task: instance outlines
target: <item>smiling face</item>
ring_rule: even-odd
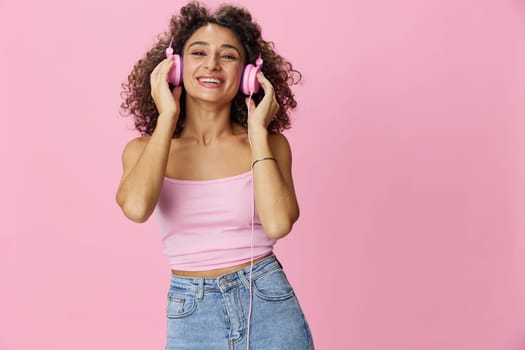
[[[186,92],[189,97],[210,102],[224,103],[231,102],[238,92],[242,73],[244,66],[244,49],[234,33],[228,28],[209,23],[195,31],[185,44],[183,50],[183,79]]]

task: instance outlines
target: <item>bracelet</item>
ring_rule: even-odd
[[[260,161],[269,160],[278,161],[275,158],[271,157],[266,157],[258,159],[257,158],[254,162],[253,160],[251,167],[253,168],[256,163]]]

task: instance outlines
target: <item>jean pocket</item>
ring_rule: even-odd
[[[188,291],[182,290],[176,290],[172,289],[168,294],[168,303],[166,311],[168,318],[181,318],[186,317],[193,313],[196,309],[197,305],[194,294]]]
[[[256,295],[264,300],[273,301],[280,301],[288,299],[294,296],[294,292],[282,268],[276,268],[260,276],[253,280],[253,288]]]

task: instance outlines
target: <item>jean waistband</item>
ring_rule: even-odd
[[[218,277],[206,278],[184,277],[183,276],[171,275],[171,279],[170,288],[179,288],[196,292],[204,290],[225,290],[243,284],[247,287],[250,275],[250,266],[238,270]],[[268,272],[278,268],[282,268],[282,266],[275,255],[270,255],[270,256],[253,264],[252,273],[252,280]]]

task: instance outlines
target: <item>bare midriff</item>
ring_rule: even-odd
[[[200,271],[192,271],[176,270],[172,270],[172,274],[179,276],[185,277],[206,278],[218,277],[225,274],[231,273],[250,266],[251,262],[241,264],[227,267],[223,268],[210,270]],[[266,255],[253,260],[253,263],[256,263],[274,254],[270,253]]]

